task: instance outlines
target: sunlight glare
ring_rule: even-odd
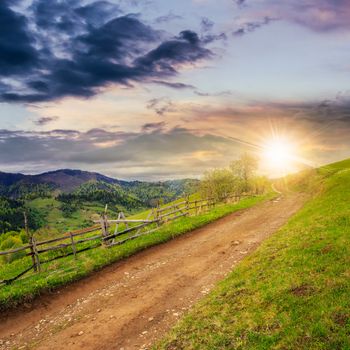
[[[263,147],[263,159],[268,163],[269,167],[276,169],[282,170],[286,170],[290,168],[294,162],[295,154],[295,148],[291,142],[287,138],[276,137],[266,142]]]

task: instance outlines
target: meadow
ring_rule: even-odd
[[[252,255],[244,259],[232,273],[224,280],[205,298],[159,343],[153,348],[157,349],[197,350],[212,349],[262,350],[273,349],[318,350],[335,349],[350,350],[350,163],[350,159],[315,170],[302,178],[289,177],[285,181],[290,183],[289,190],[303,190],[312,197],[302,210],[297,213],[286,225],[270,238]]]
[[[243,199],[237,203],[219,204],[213,209],[209,211],[195,216],[183,217],[163,226],[158,230],[148,235],[142,236],[127,242],[122,245],[110,248],[101,247],[79,254],[77,259],[71,256],[42,265],[42,272],[38,273],[29,273],[22,278],[11,283],[12,284],[0,286],[0,310],[10,309],[18,305],[31,300],[42,293],[49,291],[88,275],[104,266],[125,258],[139,251],[158,244],[163,243],[180,235],[198,228],[233,212],[250,207],[257,204],[262,201],[270,199],[276,194],[271,193],[264,195],[251,197]],[[29,258],[22,258],[7,264],[0,265],[0,280],[9,278],[27,268],[31,263]],[[145,218],[148,214],[148,210],[132,217],[134,218]],[[190,198],[195,199],[196,195]]]

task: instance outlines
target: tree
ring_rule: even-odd
[[[263,176],[255,176],[250,182],[251,192],[258,195],[258,194],[262,194],[267,192],[271,186],[271,184],[267,177]]]
[[[245,153],[241,155],[240,159],[231,162],[230,167],[234,177],[241,182],[242,192],[248,192],[251,190],[251,186],[250,182],[254,177],[258,168],[258,160],[255,156]]]
[[[235,187],[235,181],[234,177],[232,173],[229,169],[214,169],[205,173],[200,186],[200,191],[203,197],[216,199],[214,200],[219,201],[224,199],[228,195],[233,192],[233,190]]]

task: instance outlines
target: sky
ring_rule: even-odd
[[[158,180],[200,176],[207,169],[225,166],[244,152],[253,152],[277,135],[293,145],[293,151],[303,165],[316,166],[350,157],[350,0],[120,0],[0,0],[0,171],[32,174],[63,168],[90,170],[123,179]]]

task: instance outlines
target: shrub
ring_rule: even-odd
[[[2,251],[14,249],[23,246],[23,243],[20,237],[10,236],[9,236],[1,243],[0,250]],[[21,251],[12,254],[3,256],[2,259],[3,262],[8,263],[12,262],[16,260],[20,259],[26,255],[25,251]]]

